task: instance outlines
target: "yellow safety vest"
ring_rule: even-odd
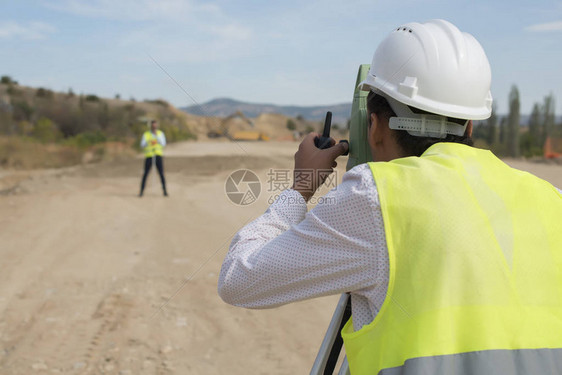
[[[154,155],[163,156],[163,147],[158,141],[157,137],[162,134],[162,130],[157,130],[157,134],[155,135],[150,131],[146,131],[143,136],[147,146],[144,147],[144,153],[146,158],[153,157]]]
[[[403,158],[384,163],[369,163],[378,189],[390,262],[389,282],[386,299],[374,321],[354,333],[351,318],[342,331],[351,374],[476,374],[480,375],[505,374],[562,374],[562,195],[550,184],[528,173],[510,168],[490,152],[454,143],[439,143],[432,146],[420,157]]]

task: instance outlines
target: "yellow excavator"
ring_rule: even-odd
[[[268,141],[271,139],[264,133],[256,130],[247,130],[246,123],[252,129],[254,128],[254,121],[248,118],[240,111],[236,111],[236,112],[224,118],[221,122],[220,127],[220,131],[211,131],[207,134],[209,138],[227,137],[229,139],[235,141]]]

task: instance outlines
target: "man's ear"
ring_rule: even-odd
[[[369,139],[371,137],[373,129],[374,122],[377,120],[376,117],[377,116],[373,113],[369,113],[367,117],[368,129],[367,127]],[[376,127],[376,124],[375,125]]]
[[[371,113],[367,116],[369,116],[368,127],[368,141],[371,148],[373,148],[375,144],[379,142],[380,140],[380,121],[378,116],[375,113]]]

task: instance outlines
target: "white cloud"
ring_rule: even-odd
[[[240,58],[249,54],[252,47],[249,41],[251,37],[247,30],[233,26],[215,27],[207,26],[205,32],[192,33],[188,32],[173,32],[168,28],[153,27],[129,32],[121,36],[117,41],[118,47],[122,50],[137,50],[137,54],[128,54],[124,59],[130,62],[150,61],[150,56],[160,63],[164,64],[189,63],[195,63],[199,64],[220,61],[224,62]]]
[[[144,23],[141,28],[136,25],[124,24],[127,31],[120,34],[115,41],[122,49],[134,48],[143,52],[128,59],[146,61],[145,53],[149,53],[162,62],[206,62],[231,59],[244,54],[254,35],[252,28],[237,20],[218,6],[195,0],[92,0],[88,1],[76,0],[62,0],[44,3],[48,8],[82,17],[110,20],[114,22],[124,21]]]
[[[33,40],[44,39],[50,34],[55,32],[57,30],[52,26],[42,22],[31,22],[24,24],[12,21],[7,21],[3,22],[0,22],[0,38],[7,39],[21,38],[22,39]]]
[[[252,32],[250,28],[241,25],[235,24],[229,24],[225,25],[212,25],[207,29],[210,33],[225,39],[242,41],[250,39],[252,36]]]
[[[558,31],[562,31],[562,21],[559,21],[555,22],[545,23],[532,25],[525,28],[526,31],[537,32],[545,32]]]
[[[121,74],[119,77],[121,81],[128,83],[139,84],[145,82],[145,81],[144,77],[138,75],[126,74]]]
[[[189,17],[215,14],[221,10],[215,5],[203,4],[198,4],[192,1],[178,0],[121,0],[117,1],[113,0],[94,0],[90,1],[76,0],[64,0],[62,1],[52,1],[44,4],[49,8],[64,12],[87,17],[117,20],[150,21],[148,20],[174,20],[178,21]]]

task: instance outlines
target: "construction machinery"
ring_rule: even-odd
[[[547,159],[552,159],[561,158],[562,156],[562,138],[557,138],[547,137],[543,148],[544,152],[544,157]],[[561,152],[556,152],[559,151]]]
[[[221,120],[220,125],[209,131],[207,135],[210,138],[214,138],[225,137],[234,141],[268,141],[270,138],[263,132],[255,130],[254,122],[243,114],[241,111],[237,111]]]
[[[230,136],[231,139],[237,141],[269,141],[270,139],[265,133],[256,131],[235,131],[237,132],[233,132]]]

